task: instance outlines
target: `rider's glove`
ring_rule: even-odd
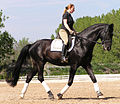
[[[72,30],[68,31],[71,33],[69,34],[75,35],[75,32]]]

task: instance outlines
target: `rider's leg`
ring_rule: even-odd
[[[65,57],[67,53],[67,45],[63,44],[62,51],[62,60],[65,61],[67,59]]]
[[[60,29],[59,33],[61,38],[63,41],[62,54],[62,61],[66,61],[65,56],[67,53],[67,48],[68,40],[68,36],[67,32],[63,29]]]

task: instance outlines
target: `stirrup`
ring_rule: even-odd
[[[63,62],[68,63],[68,58],[65,58],[64,55],[61,59],[61,62],[63,63],[65,63]]]

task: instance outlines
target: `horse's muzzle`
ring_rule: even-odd
[[[111,49],[111,47],[107,47],[103,46],[103,49],[106,51],[110,51]]]

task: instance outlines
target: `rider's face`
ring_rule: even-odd
[[[73,13],[75,11],[75,7],[73,5],[70,9],[70,13]]]

